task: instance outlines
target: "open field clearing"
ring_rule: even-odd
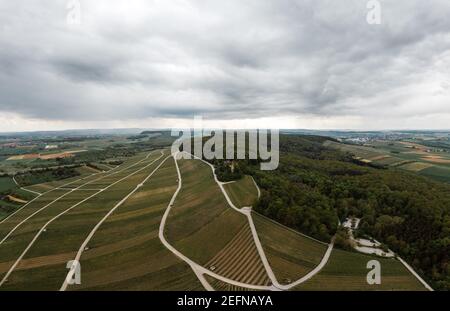
[[[41,156],[38,154],[23,154],[25,155],[20,155],[12,156],[6,159],[8,161],[16,161],[32,159],[37,159]]]
[[[47,209],[31,219],[13,234],[0,248],[0,259],[3,264],[14,259],[11,249],[16,249],[23,251],[22,242],[19,247],[19,240],[30,247],[21,255],[23,260],[18,261],[16,268],[8,278],[8,282],[3,284],[2,289],[11,289],[58,290],[67,272],[65,265],[52,265],[23,270],[25,263],[36,258],[57,258],[62,254],[69,254],[77,251],[86,236],[104,215],[117,203],[121,200],[150,174],[161,160],[161,154],[158,152],[151,155],[147,160],[137,163],[133,167],[125,166],[123,170],[103,178],[109,178],[112,183],[106,191],[86,190],[73,191],[65,197],[66,201],[61,200],[53,204]],[[40,231],[40,234],[33,244],[28,244],[30,236],[35,236],[35,231],[42,227],[43,222],[48,221],[51,217],[55,217],[46,226],[46,231]],[[4,251],[7,242],[9,243],[8,251]]]
[[[423,160],[434,163],[443,164],[450,164],[450,159],[447,159],[440,156],[435,155],[433,156],[428,156],[422,157]]]
[[[0,177],[0,192],[2,192],[16,187],[16,186],[12,178],[8,176],[4,176],[6,177]]]
[[[444,167],[435,165],[433,166],[425,169],[419,172],[421,173],[418,174],[425,176],[433,178],[440,181],[450,183],[450,168],[448,167]]]
[[[374,163],[381,166],[389,166],[394,167],[400,165],[406,161],[407,160],[403,160],[397,157],[388,157],[390,158],[386,158],[372,162]]]
[[[343,144],[330,141],[326,141],[323,145],[343,151],[349,152],[362,159],[366,159],[372,163],[384,166],[396,167],[410,171],[439,181],[450,182],[450,155],[446,153],[434,151],[428,147],[415,143],[396,141],[377,141],[372,143],[374,148],[370,147]]]
[[[380,157],[386,155],[382,152],[380,152],[374,149],[375,148],[370,148],[366,147],[353,145],[343,144],[331,141],[324,141],[324,146],[335,148],[345,152],[349,152],[355,154],[355,155],[364,159],[368,159]]]
[[[256,187],[251,176],[246,175],[241,179],[235,182],[225,184],[224,186],[230,198],[235,206],[240,208],[245,207],[251,206],[255,203],[258,198],[258,192]]]
[[[77,150],[69,151],[71,150],[67,151],[57,153],[47,152],[46,152],[39,154],[40,153],[31,154],[15,155],[10,157],[5,160],[10,161],[18,161],[22,160],[39,159],[44,160],[61,159],[75,156],[75,154],[85,152],[88,150]]]
[[[173,159],[169,158],[139,191],[134,194],[103,223],[89,244],[89,250],[84,252],[81,258],[81,264],[83,268],[83,276],[82,285],[69,287],[70,290],[199,290],[203,288],[190,268],[167,250],[161,243],[158,237],[158,229],[163,214],[177,186],[177,175]]]
[[[213,176],[211,169],[208,165],[198,160],[178,160],[183,182],[182,188],[176,199],[167,221],[165,235],[168,241],[177,249],[186,256],[201,265],[205,264],[209,261],[233,239],[247,222],[247,218],[229,207],[220,189],[215,182]]]
[[[61,152],[63,153],[43,154],[29,154],[13,156],[8,158],[7,161],[16,161],[34,159],[48,160],[57,159],[61,159],[76,156],[72,153],[68,152]]]
[[[369,159],[367,160],[373,161],[377,161],[384,160],[392,157],[388,155],[380,155]]]
[[[390,290],[405,291],[413,290],[416,291],[423,291],[427,289],[396,259],[389,259],[334,249],[328,262],[321,272],[309,280],[295,288],[295,290],[311,290],[334,291],[392,291]],[[381,265],[381,285],[369,285],[366,280],[367,275],[370,270],[366,268],[368,262],[374,259],[378,260]]]
[[[252,213],[253,218],[258,234],[260,240],[270,264],[280,284],[287,285],[299,279],[315,268],[319,264],[327,249],[327,245],[302,235],[267,218],[256,213]]]
[[[11,195],[9,195],[7,196],[8,200],[9,200],[13,202],[21,204],[25,204],[29,202],[28,201],[21,199]]]
[[[399,168],[414,172],[419,172],[427,168],[433,167],[433,164],[424,163],[420,162],[412,162],[414,163],[410,163],[403,165],[399,166]]]
[[[243,283],[263,286],[265,285],[269,285],[270,282],[260,258],[253,239],[249,225],[245,224],[237,235],[213,258],[205,265],[205,267],[220,275]]]
[[[374,163],[375,163],[382,166],[397,166],[401,164],[404,160],[394,157],[388,157],[381,159],[374,161]]]
[[[427,147],[417,143],[408,142],[400,141],[402,142],[398,142],[398,144],[403,145],[405,148],[417,150],[425,152],[428,148]]]
[[[75,155],[71,153],[65,152],[61,153],[51,154],[43,154],[38,157],[42,160],[45,160],[60,159],[74,157]]]

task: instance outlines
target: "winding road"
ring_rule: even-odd
[[[165,211],[160,223],[158,235],[161,242],[171,253],[190,266],[192,270],[206,290],[215,291],[204,276],[206,275],[233,286],[255,290],[274,291],[287,291],[311,279],[325,267],[329,260],[334,247],[334,237],[330,242],[319,264],[312,270],[301,278],[287,285],[283,285],[279,283],[271,267],[260,240],[252,216],[253,211],[251,206],[240,208],[236,207],[230,198],[224,187],[225,183],[220,182],[215,172],[214,166],[208,162],[191,154],[177,151],[171,154],[162,160],[150,174],[119,202],[95,225],[81,245],[74,259],[79,262],[90,241],[101,226],[107,219],[148,181],[168,159],[173,158],[178,176],[178,185]],[[244,283],[219,275],[197,263],[179,251],[166,240],[164,233],[168,217],[174,205],[176,199],[183,186],[182,175],[177,161],[184,153],[189,159],[193,158],[208,165],[211,169],[215,180],[230,207],[237,212],[246,216],[251,230],[253,240],[257,249],[259,257],[272,284],[268,286],[262,286]],[[76,182],[101,173],[95,173],[83,178],[79,179],[42,193],[15,212],[0,222],[0,224],[12,217],[21,210],[46,193],[59,189],[68,190],[67,192],[23,220],[12,229],[0,242],[0,246],[22,225],[28,220],[65,196],[89,184],[133,167],[148,159],[152,152],[141,160],[120,170],[116,170],[117,166],[101,177],[85,183],[73,189],[64,188]],[[0,287],[2,286],[40,236],[52,222],[76,207],[131,176],[147,168],[165,156],[162,150],[161,155],[150,163],[102,189],[91,189],[97,192],[68,208],[48,221],[39,231],[14,263],[0,282]],[[434,290],[405,262],[399,258],[402,264],[429,290]],[[66,291],[73,276],[75,270],[70,268],[59,291]],[[258,198],[262,195],[256,181],[252,178],[258,193]]]
[[[168,242],[164,235],[164,231],[168,216],[172,208],[178,194],[182,187],[182,178],[177,159],[180,155],[180,151],[171,155],[174,159],[178,176],[178,187],[169,204],[162,219],[159,230],[159,237],[161,241],[167,249],[190,266],[203,285],[208,290],[214,290],[204,277],[205,274],[217,279],[228,284],[245,288],[256,290],[268,290],[273,291],[288,290],[308,280],[321,271],[328,261],[334,246],[334,238],[330,244],[326,252],[319,265],[309,273],[300,279],[288,285],[283,285],[279,283],[269,263],[260,241],[251,215],[252,211],[252,207],[245,207],[240,209],[235,206],[229,197],[223,185],[226,184],[219,181],[215,172],[214,166],[204,160],[190,154],[187,155],[205,163],[212,169],[213,175],[215,180],[222,192],[227,202],[231,208],[247,217],[258,253],[265,268],[267,274],[272,283],[272,286],[260,286],[239,282],[219,275],[209,270],[195,262],[180,252]],[[258,186],[258,196],[260,196],[260,191]]]

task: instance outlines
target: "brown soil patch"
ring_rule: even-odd
[[[34,159],[39,158],[40,155],[38,154],[27,154],[23,156],[23,159]]]
[[[48,154],[43,155],[39,154],[29,154],[12,156],[7,159],[8,160],[20,160],[31,159],[35,159],[39,158],[43,160],[57,159],[73,157],[76,156],[72,153],[68,152],[62,152],[64,153]]]
[[[24,204],[28,203],[28,201],[15,197],[11,195],[9,195],[7,196],[9,200],[15,202],[19,203]]]
[[[18,155],[9,157],[7,160],[12,160],[10,161],[17,160],[31,159],[35,159],[39,158],[40,155],[38,154],[27,154],[23,155]]]
[[[40,159],[44,160],[57,159],[65,158],[74,157],[74,154],[73,154],[66,152],[64,153],[50,154],[46,155],[42,155],[41,154]]]
[[[390,158],[390,156],[388,155],[379,155],[381,156],[377,156],[375,157],[369,158],[369,160],[374,161],[380,160],[388,158]]]
[[[401,144],[406,146],[404,147],[407,147],[420,150],[423,151],[430,149],[425,146],[415,143],[405,142],[398,142]]]
[[[450,164],[450,159],[445,159],[440,156],[432,155],[431,156],[427,156],[422,158],[423,160],[435,163],[448,164]]]

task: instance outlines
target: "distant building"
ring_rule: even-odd
[[[58,145],[46,145],[45,148],[46,150],[57,149],[58,147]]]
[[[0,146],[2,147],[11,148],[15,148],[17,147],[17,143],[6,143],[1,145]]]

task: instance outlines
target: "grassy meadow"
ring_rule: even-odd
[[[79,202],[93,194],[98,193],[94,197],[75,207],[49,225],[47,229],[29,250],[17,268],[11,275],[8,281],[2,288],[7,289],[23,289],[30,285],[36,290],[57,290],[61,284],[66,272],[65,263],[51,265],[53,261],[47,259],[52,258],[57,260],[61,257],[65,259],[76,252],[87,235],[103,216],[151,173],[162,159],[151,165],[148,164],[160,155],[156,153],[147,160],[133,167],[125,167],[125,171],[112,175],[102,176],[111,183],[117,181],[131,173],[137,173],[120,182],[103,192],[84,190],[73,191],[31,219],[17,230],[0,248],[0,260],[3,267],[10,265],[12,260],[17,257],[17,253],[22,251],[46,221],[60,213],[69,209]],[[27,263],[34,261],[45,262],[45,265],[33,265],[28,269]],[[23,212],[28,212],[28,207]],[[138,169],[144,169],[138,173]],[[47,195],[42,197],[43,200]]]
[[[255,185],[251,176],[245,175],[242,179],[229,183],[225,184],[224,187],[233,203],[236,207],[240,208],[244,207],[253,206],[258,198],[258,194],[257,189]]]
[[[269,219],[254,212],[252,215],[258,235],[271,267],[278,281],[282,284],[288,284],[301,278],[315,268],[320,262],[327,248],[327,245],[300,234]]]
[[[306,282],[295,288],[295,290],[307,290],[338,291],[422,291],[427,289],[396,259],[389,259],[335,249],[334,249],[328,262],[321,272]],[[378,260],[381,265],[381,285],[369,285],[365,279],[369,271],[366,267],[368,262],[374,259]]]
[[[184,254],[195,261],[200,264],[205,264],[215,256],[219,251],[225,247],[242,228],[246,224],[247,220],[245,216],[240,214],[229,207],[220,189],[214,180],[211,168],[206,164],[198,160],[179,160],[180,169],[182,176],[183,184],[168,218],[165,233],[168,241]]]

